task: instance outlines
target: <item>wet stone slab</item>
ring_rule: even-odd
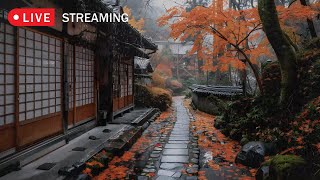
[[[189,143],[189,141],[168,141],[169,144],[185,144]]]
[[[171,135],[174,134],[180,134],[181,135],[182,134],[189,135],[190,132],[189,131],[175,130],[176,131],[173,131],[172,130]]]
[[[165,149],[163,153],[165,155],[188,155],[188,149]]]
[[[166,163],[188,163],[189,161],[189,157],[187,156],[162,156],[161,161],[161,162]]]
[[[180,149],[185,148],[185,150],[188,146],[188,144],[166,144],[165,147],[165,149]]]
[[[174,175],[175,173],[175,171],[165,170],[160,169],[157,174],[157,175],[162,176],[170,176],[170,177]]]
[[[171,134],[170,137],[189,137],[189,134]]]
[[[176,169],[180,169],[184,167],[184,164],[180,163],[162,163],[160,166],[161,169],[171,170]]]
[[[169,141],[189,141],[189,137],[185,137],[181,136],[182,137],[171,137],[170,136]]]
[[[175,178],[166,176],[159,176],[155,179],[158,180],[175,180]]]

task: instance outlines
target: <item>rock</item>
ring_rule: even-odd
[[[197,154],[193,154],[193,157],[197,159],[199,159],[199,155]]]
[[[244,137],[243,137],[240,142],[240,143],[242,146],[248,143],[249,142],[248,138]]]
[[[192,158],[191,161],[193,163],[198,164],[199,160],[195,158]]]
[[[146,176],[138,176],[137,180],[148,180],[148,177]]]
[[[269,174],[270,179],[287,179],[294,180],[307,179],[311,179],[311,174],[307,169],[307,165],[306,161],[302,158],[298,156],[292,155],[277,155],[272,159],[270,163]]]
[[[201,153],[200,152],[199,150],[193,150],[192,153],[197,154]]]
[[[103,133],[110,133],[112,131],[109,129],[105,129],[104,128]]]
[[[156,158],[160,157],[160,153],[153,153],[149,156],[152,158]]]
[[[100,139],[95,136],[89,136],[90,141],[91,140],[95,140]]]
[[[198,179],[197,176],[188,176],[187,175],[186,180],[197,180]]]
[[[194,168],[190,167],[192,168],[187,168],[186,172],[189,174],[194,175],[196,175],[198,173],[198,169]]]
[[[155,169],[155,166],[151,165],[146,165],[146,168],[151,169]]]
[[[78,175],[79,176],[75,179],[78,180],[90,180],[91,178],[89,175],[85,174],[82,174]]]
[[[156,147],[153,149],[156,151],[162,151],[162,148]]]
[[[70,167],[68,166],[64,167],[63,167],[59,169],[58,174],[60,175],[67,176],[71,174],[75,169],[75,167],[71,166]]]
[[[243,165],[251,167],[259,167],[262,162],[263,162],[265,154],[265,147],[263,142],[257,142],[253,141],[244,145],[241,150],[238,154],[235,161],[237,163],[243,164]]]
[[[256,177],[256,180],[267,180],[269,177],[269,165],[263,165],[265,166],[261,166],[258,170],[255,177]]]
[[[150,169],[145,168],[144,170],[143,168],[143,172],[147,173],[151,173],[156,172],[156,170],[152,168]]]

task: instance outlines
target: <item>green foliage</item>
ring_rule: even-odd
[[[280,180],[289,179],[287,180],[304,179],[308,177],[308,176],[306,168],[306,161],[302,158],[298,156],[292,155],[277,155],[271,160],[270,165],[270,176],[269,178],[273,180]]]
[[[312,99],[313,99],[320,95],[320,38],[316,38],[311,41],[300,54],[299,62],[298,60],[299,72],[298,76],[299,82],[299,92],[297,102],[300,106],[302,106],[308,102]]]

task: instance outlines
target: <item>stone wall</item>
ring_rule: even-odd
[[[219,115],[223,112],[225,108],[227,103],[223,101],[223,100],[216,96],[199,93],[192,92],[192,102],[195,107],[201,111],[202,111],[209,114],[215,115]]]

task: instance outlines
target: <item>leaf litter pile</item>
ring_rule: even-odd
[[[189,108],[190,112],[194,115],[195,120],[192,124],[193,133],[197,134],[199,138],[198,139],[199,148],[201,149],[200,163],[200,170],[198,174],[200,180],[211,179],[255,179],[254,177],[257,169],[252,169],[244,166],[240,164],[235,164],[235,159],[237,154],[240,150],[241,146],[238,142],[230,139],[224,135],[218,130],[214,127],[214,123],[215,117],[200,111],[196,111],[191,108],[190,104],[190,100],[185,100],[185,106]]]

